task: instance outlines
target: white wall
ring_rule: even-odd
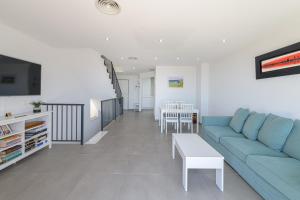
[[[71,103],[85,103],[85,138],[87,139],[100,130],[100,117],[91,121],[89,111],[90,107],[89,104],[91,98],[98,99],[105,99],[115,97],[114,91],[102,60],[98,52],[88,49],[61,49],[53,48],[18,31],[0,23],[0,54],[42,64],[42,83],[41,96],[2,97],[0,97],[0,116],[3,116],[5,112],[19,113],[32,111],[32,106],[28,104],[34,100],[42,100],[46,102]]]
[[[118,73],[117,75],[118,79],[122,79],[129,80],[129,109],[134,109],[135,107],[135,103],[138,103],[139,101],[139,88],[137,87],[139,83],[139,76],[137,75],[125,75]]]
[[[155,99],[155,119],[158,119],[159,111],[159,107],[168,100],[179,100],[196,105],[197,101],[197,67],[191,66],[156,66],[155,83],[155,92],[156,90]],[[168,81],[169,77],[183,77],[184,81],[184,88],[169,88]]]
[[[285,76],[281,77],[258,80],[256,80],[255,73],[255,56],[263,54],[294,43],[299,42],[300,28],[293,25],[286,29],[281,28],[287,32],[282,32],[270,33],[269,37],[257,42],[236,54],[211,64],[210,73],[210,91],[209,114],[218,115],[232,115],[235,110],[239,107],[247,107],[255,111],[268,113],[272,113],[292,118],[300,118],[300,94],[299,90],[300,82],[300,75]]]

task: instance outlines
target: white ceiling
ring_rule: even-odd
[[[119,69],[125,71],[132,70],[133,65],[139,71],[148,70],[156,65],[196,65],[204,61],[209,61],[232,53],[248,45],[257,40],[272,34],[274,30],[278,30],[288,21],[295,20],[295,25],[299,25],[300,11],[300,0],[175,0],[117,0],[122,9],[120,15],[113,16],[102,14],[95,8],[95,0],[0,0],[0,20],[5,23],[53,46],[72,48],[93,48],[112,60]],[[137,61],[128,60],[129,55],[138,57]],[[158,41],[163,38],[162,44]],[[110,41],[105,41],[108,36]],[[226,43],[221,42],[226,38]]]

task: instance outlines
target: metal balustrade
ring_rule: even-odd
[[[123,115],[123,98],[121,97],[122,98],[117,98],[105,100],[101,101],[101,128],[102,130],[107,126],[113,121],[117,119],[120,115]]]
[[[80,142],[81,145],[83,145],[84,139],[84,104],[75,104],[55,103],[44,103],[43,105],[44,109],[48,111],[52,111],[51,118],[52,141],[57,142]]]

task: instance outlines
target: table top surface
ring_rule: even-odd
[[[223,158],[223,156],[219,153],[205,141],[198,135],[196,134],[173,134],[173,136],[178,146],[183,153],[185,157],[208,157]]]
[[[182,111],[186,112],[186,110],[180,109],[174,109],[171,111],[180,112],[184,112]],[[161,108],[161,112],[165,112],[168,110],[165,108]],[[199,112],[199,109],[194,108],[192,111],[193,112]]]

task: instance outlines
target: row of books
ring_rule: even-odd
[[[34,149],[35,148],[40,146],[46,142],[47,142],[47,135],[46,133],[38,137],[28,141],[25,144],[25,152],[27,152]]]
[[[41,128],[37,128],[29,131],[26,131],[25,136],[25,138],[26,140],[36,135],[47,131],[47,127],[39,127]]]
[[[20,142],[21,142],[22,138],[21,140],[21,135],[13,135],[13,136],[5,138],[0,140],[0,148],[5,148],[11,146]]]
[[[22,146],[20,145],[16,145],[18,146],[15,146],[4,151],[0,152],[0,164],[2,164],[11,160],[21,155],[22,155],[22,148],[21,150]]]
[[[4,125],[0,126],[0,136],[3,136],[8,135],[12,133],[12,131],[9,125]]]

